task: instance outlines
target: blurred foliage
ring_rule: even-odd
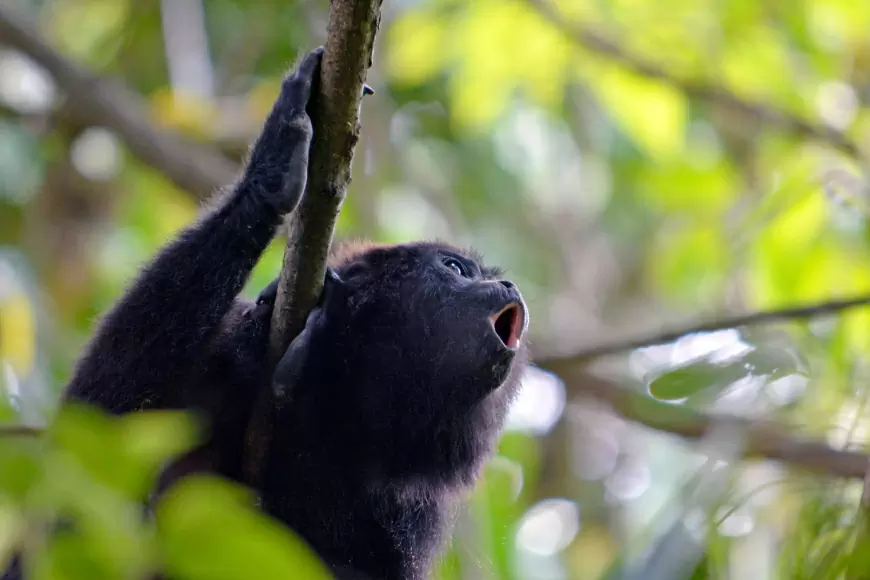
[[[0,519],[4,524],[5,550],[22,538],[26,551],[24,568],[30,579],[88,578],[96,579],[143,578],[159,568],[178,578],[210,580],[247,577],[268,578],[330,578],[321,563],[297,537],[256,510],[252,494],[225,481],[205,476],[192,477],[174,488],[157,505],[158,526],[149,525],[144,517],[144,503],[165,460],[189,449],[197,441],[197,431],[190,418],[180,413],[145,412],[118,419],[81,406],[66,406],[47,433],[38,439],[28,436],[2,438],[0,442]]]
[[[378,93],[363,106],[363,133],[337,235],[392,241],[439,236],[478,247],[490,261],[506,266],[530,303],[535,354],[565,353],[603,340],[734,309],[772,308],[870,292],[867,160],[850,158],[837,147],[742,113],[714,95],[751,101],[769,112],[842,132],[864,149],[870,134],[870,3],[853,0],[754,2],[750,0],[552,0],[564,27],[543,15],[534,0],[386,0],[369,82]],[[197,214],[198,202],[130,155],[114,134],[78,124],[63,106],[62,90],[19,54],[0,49],[0,388],[0,423],[50,426],[42,437],[0,435],[0,559],[23,542],[34,578],[142,578],[157,565],[167,565],[180,579],[317,578],[324,572],[297,537],[256,512],[248,492],[215,478],[196,478],[176,487],[159,507],[160,527],[143,518],[141,503],[163,460],[192,446],[198,435],[191,418],[162,412],[115,420],[78,408],[56,416],[56,397],[94,324],[145,260]],[[542,374],[527,381],[499,450],[461,515],[436,577],[529,580],[655,577],[685,555],[685,578],[861,578],[870,570],[861,483],[830,480],[766,462],[735,460],[739,441],[709,435],[696,447],[624,422],[575,395],[583,389]],[[323,41],[328,3],[224,0],[8,0],[33,18],[53,47],[100,74],[125,83],[143,96],[152,121],[242,160],[293,58]],[[866,449],[870,308],[808,321],[695,335],[607,360],[597,370],[678,410],[687,408],[769,418],[838,448]],[[281,263],[283,243],[277,239],[259,263],[245,291],[250,297],[275,277]],[[577,36],[588,30],[620,47],[621,59]],[[642,75],[636,62],[650,63],[666,73],[657,79]],[[712,87],[710,99],[685,87]]]

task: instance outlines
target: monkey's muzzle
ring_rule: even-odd
[[[526,311],[525,306],[522,301],[515,301],[510,303],[494,314],[490,316],[489,320],[495,333],[507,349],[515,350],[518,348],[526,327]]]

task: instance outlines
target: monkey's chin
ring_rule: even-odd
[[[512,349],[502,346],[499,351],[493,354],[491,361],[491,365],[488,369],[489,377],[490,391],[497,391],[502,385],[506,383],[510,375],[517,357],[518,349]]]

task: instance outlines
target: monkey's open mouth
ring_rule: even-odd
[[[524,311],[518,303],[512,303],[490,317],[490,321],[496,334],[506,347],[512,349],[516,349],[519,345],[522,335],[524,327]]]

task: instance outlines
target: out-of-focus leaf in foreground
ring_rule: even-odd
[[[75,578],[106,579],[140,578],[153,568],[153,534],[144,517],[143,502],[152,488],[161,467],[172,457],[188,449],[196,440],[196,425],[187,415],[175,412],[145,412],[120,418],[107,415],[97,409],[70,403],[62,408],[52,425],[43,436],[17,436],[0,439],[0,505],[4,505],[3,519],[10,520],[9,534],[2,543],[4,560],[25,541],[24,566],[28,578],[39,580]]]
[[[171,490],[158,506],[158,525],[160,550],[168,570],[178,580],[231,580],[239,578],[255,578],[265,580],[328,580],[331,576],[324,565],[298,536],[253,509],[253,497],[242,488],[223,480],[196,476],[187,478]]]
[[[142,499],[146,496],[165,461],[189,449],[196,441],[195,425],[186,414],[170,412],[141,412],[118,418],[104,414],[95,409],[77,405],[69,405],[60,415],[51,430],[52,439],[61,451],[65,451],[95,479],[124,494],[131,499]]]

